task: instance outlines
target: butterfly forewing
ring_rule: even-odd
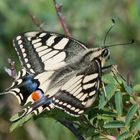
[[[71,58],[81,51],[86,49],[86,46],[76,40],[65,36],[60,34],[48,32],[43,32],[35,31],[33,32],[28,32],[20,35],[16,37],[13,41],[13,43],[21,61],[22,65],[26,68],[28,72],[33,73],[42,73],[43,71],[56,70],[66,65],[70,59]]]

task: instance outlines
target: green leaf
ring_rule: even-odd
[[[124,140],[130,137],[131,136],[130,132],[125,132],[123,133],[117,137],[117,140]]]
[[[127,114],[125,122],[126,125],[129,125],[130,122],[136,112],[138,108],[138,105],[134,104],[135,105],[132,105]]]
[[[123,105],[122,99],[122,95],[121,92],[116,92],[115,97],[115,102],[117,113],[118,115],[122,115]]]
[[[115,84],[116,82],[116,81],[111,74],[106,74],[102,76],[102,82],[106,84],[111,84],[109,83]]]
[[[107,102],[106,98],[105,97],[103,93],[100,97],[99,95],[100,100],[99,98],[99,109],[103,109]]]
[[[90,129],[86,129],[85,133],[86,137],[89,137],[94,135],[98,132],[95,131],[95,128],[88,128]]]
[[[131,131],[134,132],[140,131],[140,118],[138,118],[134,123],[131,128]]]
[[[115,85],[110,84],[110,86],[109,84],[106,88],[106,93],[107,93],[106,97],[108,101],[109,101],[114,94],[114,93],[116,89]]]
[[[23,126],[23,124],[32,118],[32,114],[30,114],[26,116],[19,120],[20,121],[13,122],[10,128],[10,132],[11,132],[17,128],[21,126]],[[18,114],[14,115],[10,120],[11,120],[15,119],[18,115]]]
[[[112,121],[105,123],[103,127],[106,128],[121,128],[125,126],[125,123],[121,121]]]
[[[116,90],[116,86],[113,84],[108,84],[105,89],[106,91],[106,96],[105,98],[105,94],[103,94],[100,96],[99,105],[99,109],[103,109],[104,107],[114,94],[115,90]]]
[[[97,115],[97,119],[100,120],[110,121],[112,118],[112,116],[102,115]]]
[[[130,86],[129,87],[125,81],[122,83],[122,88],[125,90],[123,91],[129,93],[127,94],[132,94],[133,90]]]
[[[138,84],[134,86],[133,89],[135,92],[140,92],[140,84]]]

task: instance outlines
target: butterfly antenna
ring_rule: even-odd
[[[132,44],[134,43],[134,39],[133,39],[129,42],[123,43],[113,44],[104,46],[107,48],[115,46],[123,45],[127,45]]]
[[[1,92],[0,95],[4,95],[10,92]]]
[[[115,24],[115,19],[112,19],[112,25],[111,26],[106,33],[105,36],[104,40],[103,45],[106,46],[105,44],[107,39],[107,37],[110,31],[111,31]]]
[[[107,37],[110,31],[111,31],[115,24],[115,19],[112,19],[112,24],[108,31],[107,32],[104,39],[103,45],[104,47],[102,48],[107,48],[115,46],[123,45],[127,45],[132,44],[134,43],[134,39],[133,38],[130,42],[122,43],[115,44],[107,45],[106,44]]]

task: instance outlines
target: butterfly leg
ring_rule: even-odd
[[[107,65],[109,66],[102,67],[102,74],[105,74],[109,72],[107,71],[110,71],[112,69],[113,65]],[[104,81],[101,81],[101,85],[105,96],[105,99],[107,95],[104,83],[102,82]]]
[[[102,67],[102,74],[108,73],[108,71],[110,71],[113,67],[115,65],[107,65],[109,66]]]

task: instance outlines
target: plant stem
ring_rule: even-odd
[[[70,33],[68,28],[65,22],[64,17],[61,12],[61,9],[62,5],[58,4],[57,4],[56,0],[53,0],[53,1],[56,11],[58,18],[64,31],[67,36],[71,37],[71,33]]]
[[[74,123],[70,123],[72,122],[65,120],[67,119],[58,119],[59,122],[66,127],[74,134],[77,139],[78,140],[85,140],[83,136],[79,133],[73,124]]]
[[[31,14],[28,15],[30,16],[33,23],[38,27],[40,31],[43,31],[43,27],[42,29],[40,22],[37,20],[37,18]]]
[[[15,79],[17,75],[16,66],[15,62],[10,59],[8,59],[9,68],[6,67],[5,70],[6,73],[11,77]]]

